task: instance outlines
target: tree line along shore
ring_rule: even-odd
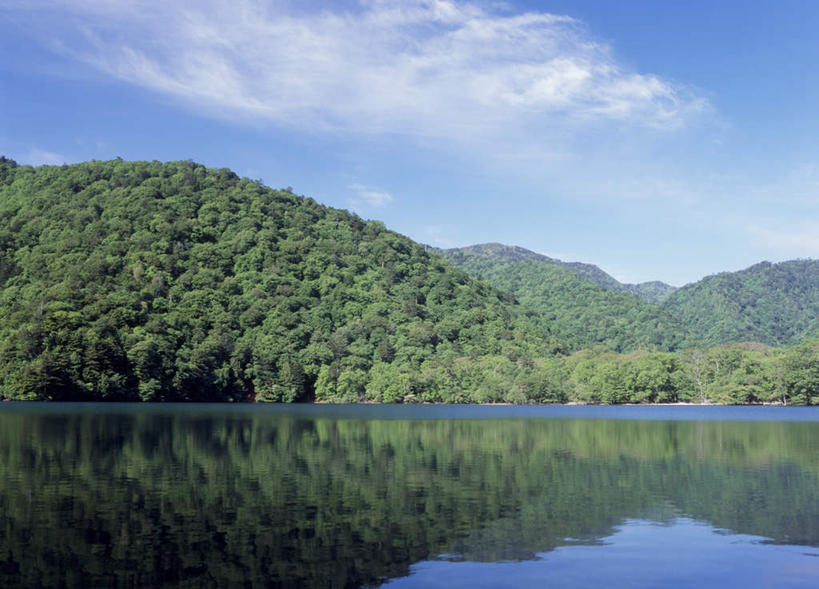
[[[324,206],[286,190],[275,190],[225,169],[209,169],[192,162],[90,162],[65,166],[22,167],[6,157],[0,158],[0,398],[11,400],[428,402],[449,403],[637,403],[682,402],[815,404],[819,401],[819,340],[812,339],[815,323],[790,329],[790,345],[721,341],[706,337],[653,302],[635,303],[622,291],[610,300],[584,284],[556,289],[548,303],[455,266],[440,253],[349,212]],[[596,301],[585,316],[576,312],[578,300]],[[806,316],[804,309],[794,307],[793,315]],[[557,277],[547,284],[568,284]]]

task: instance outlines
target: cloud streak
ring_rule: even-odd
[[[41,9],[62,25],[55,41],[62,50],[112,76],[227,116],[238,116],[301,129],[416,136],[437,139],[486,139],[524,130],[539,134],[569,127],[615,122],[655,129],[677,129],[708,106],[705,100],[659,76],[631,71],[616,62],[607,46],[593,39],[582,24],[568,17],[538,12],[510,13],[474,3],[443,0],[366,0],[339,10],[307,10],[282,1],[243,0],[227,3],[211,0],[192,2],[85,0],[70,3],[32,0],[22,10]]]
[[[360,184],[353,184],[350,188],[356,191],[357,195],[351,202],[354,207],[367,206],[373,208],[382,208],[388,205],[394,200],[392,194],[382,191],[372,190],[365,186]]]
[[[354,184],[349,187],[357,194],[347,201],[348,206],[353,210],[360,212],[371,212],[377,209],[384,209],[394,201],[393,195],[385,191],[375,190],[360,184]]]
[[[778,230],[757,226],[751,226],[747,228],[747,233],[751,235],[758,247],[781,250],[785,255],[802,258],[819,256],[819,223],[804,223],[798,226],[794,226],[784,230]]]
[[[61,165],[69,161],[66,157],[60,154],[34,147],[30,149],[23,159],[22,163],[24,163],[35,166],[44,165]]]

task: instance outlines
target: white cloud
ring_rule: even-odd
[[[424,237],[421,240],[431,245],[440,248],[447,249],[456,247],[456,242],[452,239],[453,233],[452,228],[445,225],[428,225],[423,228]]]
[[[607,46],[595,40],[581,24],[568,17],[538,12],[516,13],[510,9],[448,0],[365,0],[348,8],[315,10],[281,0],[190,1],[140,0],[132,2],[88,0],[66,3],[49,0],[32,0],[23,6],[40,8],[61,25],[45,32],[65,51],[115,77],[227,116],[242,116],[300,128],[398,134],[466,142],[524,132],[534,139],[568,126],[615,122],[656,129],[673,129],[685,125],[689,116],[706,108],[706,102],[680,86],[651,74],[633,72],[617,63]]]
[[[819,223],[807,223],[785,229],[775,230],[758,226],[748,226],[747,231],[754,239],[757,246],[768,248],[776,248],[791,257],[806,257],[819,256]]]
[[[376,207],[382,207],[392,202],[393,198],[388,192],[364,191],[359,194],[360,198],[370,205]]]
[[[356,197],[350,200],[350,203],[353,208],[367,207],[372,208],[382,208],[388,205],[394,200],[392,195],[388,192],[373,190],[361,184],[354,184],[349,187],[356,192]]]
[[[35,147],[30,149],[20,163],[36,166],[43,165],[61,165],[67,162],[68,160],[65,156],[38,148]]]

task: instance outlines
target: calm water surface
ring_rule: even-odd
[[[48,405],[7,403],[0,406],[0,586],[63,587],[201,587],[598,587],[819,586],[819,410],[813,408],[635,407],[489,407],[137,405]]]

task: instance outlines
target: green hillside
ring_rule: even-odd
[[[658,281],[650,281],[646,282],[633,284],[625,284],[627,291],[636,296],[648,302],[660,304],[664,302],[667,298],[677,290],[677,287]]]
[[[665,301],[664,306],[698,335],[703,340],[709,343],[720,343],[730,341],[757,341],[772,345],[793,345],[819,334],[819,260],[794,260],[775,264],[763,262],[739,272],[717,274],[679,289]]]
[[[797,260],[775,264],[764,262],[739,272],[716,274],[679,289],[658,281],[623,285],[594,265],[562,262],[518,247],[490,243],[439,251],[442,256],[471,274],[484,279],[497,288],[510,292],[519,300],[556,324],[568,337],[568,343],[574,348],[601,344],[613,350],[623,351],[641,348],[673,349],[696,343],[713,345],[731,342],[755,341],[774,346],[794,345],[819,335],[819,260]],[[618,298],[615,293],[633,295],[654,305],[647,305],[628,296]],[[570,270],[578,281],[564,271]],[[592,288],[590,282],[605,290]]]
[[[538,328],[510,297],[467,276],[421,246],[377,223],[238,176],[226,169],[209,169],[191,162],[91,162],[67,166],[27,167],[0,160],[0,399],[215,400],[468,401],[498,401],[514,393],[518,400],[545,400],[549,390],[549,357],[562,345],[554,335]]]
[[[556,325],[573,349],[588,348],[600,345],[616,351],[629,351],[638,349],[671,350],[681,347],[688,339],[686,329],[663,308],[646,302],[626,292],[615,292],[582,278],[573,270],[554,263],[552,259],[517,248],[488,244],[484,246],[438,251],[441,255],[473,276],[479,277],[499,289],[513,294],[517,300],[538,313],[543,319]]]
[[[631,294],[652,303],[660,303],[676,290],[676,287],[657,281],[634,284],[621,283],[601,269],[596,265],[577,262],[566,262],[527,250],[517,246],[511,246],[498,243],[486,243],[446,250],[437,250],[446,252],[447,259],[456,260],[460,256],[471,257],[482,256],[501,263],[511,263],[525,261],[537,261],[559,266],[570,270],[582,279],[589,281],[610,291]]]
[[[743,272],[710,277],[671,296],[667,309],[596,285],[551,259],[519,248],[438,252],[484,280],[477,280],[419,244],[348,212],[322,206],[310,199],[190,162],[101,162],[31,168],[0,157],[0,399],[61,400],[427,402],[584,402],[605,403],[674,401],[819,403],[819,345],[815,341],[783,350],[750,343],[688,350],[695,340],[669,310],[716,342],[745,338],[792,344],[818,332],[816,261],[762,264]]]

